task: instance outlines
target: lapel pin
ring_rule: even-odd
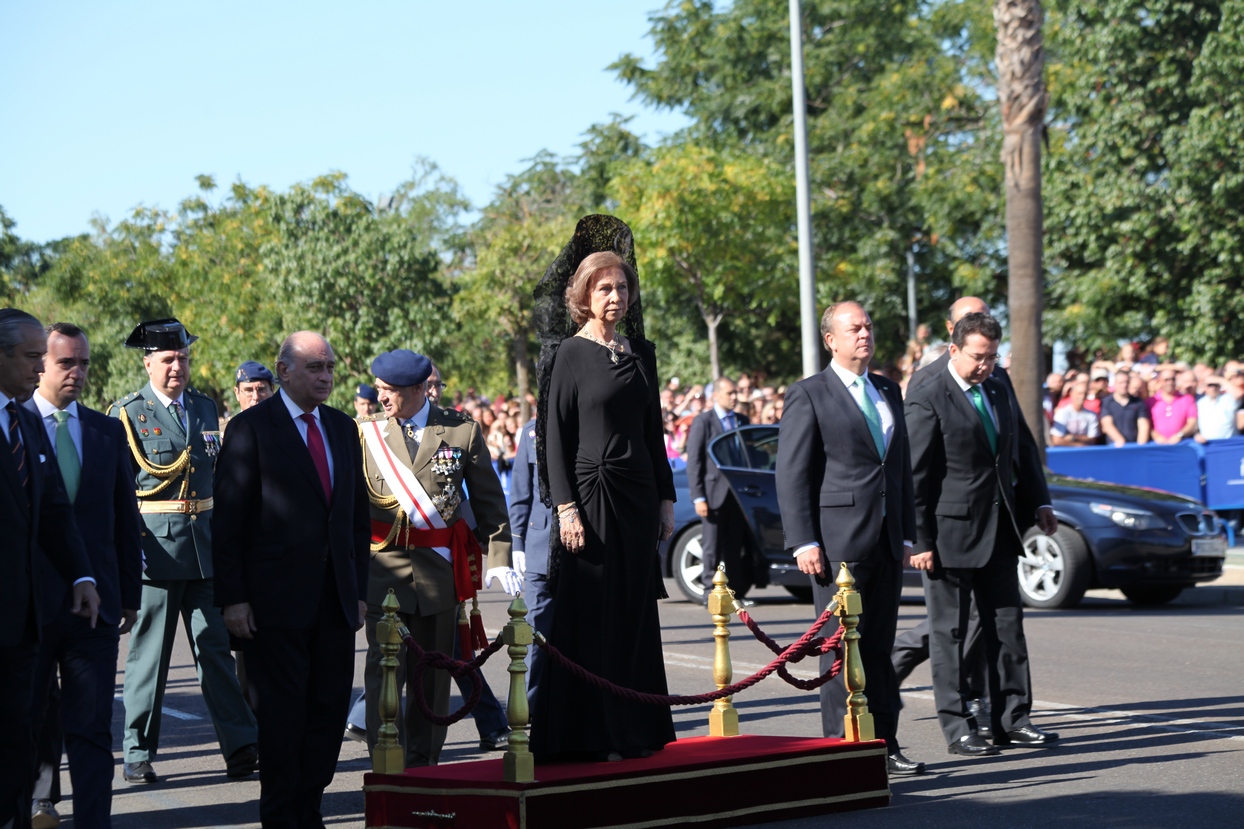
[[[153,430],[154,434],[158,436],[162,434],[160,427],[154,427]]]
[[[146,422],[147,418],[146,418],[145,414],[140,414],[138,418],[140,422]]]
[[[143,437],[148,437],[149,433],[148,429],[144,428],[140,430]]]

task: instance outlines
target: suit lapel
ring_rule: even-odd
[[[273,427],[273,442],[286,453],[306,478],[319,499],[327,506],[327,501],[319,475],[311,458],[310,452],[299,431],[283,399],[277,400],[279,393],[269,400],[275,401],[269,405],[269,413]]]
[[[80,488],[85,487],[88,477],[93,473],[98,462],[96,454],[101,436],[95,424],[94,412],[85,408],[80,402],[77,408],[82,437],[81,448],[80,477]]]
[[[417,474],[430,463],[441,443],[445,430],[445,425],[437,415],[437,408],[431,406],[426,428],[425,427],[416,457],[412,459],[412,470]]]
[[[843,419],[855,433],[855,439],[863,442],[876,452],[876,445],[864,414],[848,389],[830,365],[822,371],[821,376],[826,385],[831,399],[843,413]]]
[[[149,384],[142,390],[148,415],[153,422],[153,426],[158,425],[161,430],[161,436],[171,440],[175,453],[180,451],[186,447],[186,440],[182,433],[182,429],[176,424],[172,415],[155,394],[153,389]]]
[[[871,375],[870,379],[890,409],[893,426],[891,438],[887,445],[883,459],[887,458],[898,437],[898,413],[902,411],[901,395],[894,394],[886,379]],[[899,401],[897,410],[894,402],[897,395]]]
[[[989,451],[989,441],[979,414],[966,393],[949,374],[954,368],[947,368],[944,383],[947,395],[951,400],[952,407],[959,412],[961,417],[967,419],[977,439],[985,448]],[[999,449],[1002,443],[999,439]]]
[[[1010,444],[1012,429],[1009,400],[1005,388],[1001,382],[991,377],[986,380],[981,386],[995,414],[997,425],[997,453],[999,457],[1010,456]]]
[[[387,419],[382,426],[382,437],[386,446],[395,458],[409,466],[413,469],[413,459],[410,455],[409,448],[406,444],[402,426],[396,419]]]

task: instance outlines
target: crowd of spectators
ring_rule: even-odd
[[[1217,369],[1205,363],[1190,364],[1171,360],[1167,341],[1159,336],[1147,350],[1137,344],[1125,344],[1112,361],[1099,355],[1085,366],[1083,362],[1063,373],[1051,373],[1046,380],[1043,405],[1050,446],[1126,445],[1151,443],[1174,444],[1186,440],[1205,441],[1231,438],[1244,433],[1244,363],[1232,359]]]
[[[712,406],[711,385],[696,384],[684,387],[679,377],[672,377],[662,389],[660,395],[666,452],[670,459],[685,458],[687,438],[692,420],[708,406]],[[786,386],[769,384],[763,375],[743,373],[734,378],[738,394],[734,413],[746,416],[752,424],[776,424],[781,420]]]

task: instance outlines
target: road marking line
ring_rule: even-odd
[[[1034,700],[1034,712],[1056,712],[1070,719],[1095,721],[1106,724],[1110,722],[1134,724],[1175,733],[1196,734],[1222,739],[1244,741],[1244,727],[1233,724],[1122,711],[1111,709]],[[669,666],[713,670],[713,659],[699,655],[665,651],[665,662]],[[906,685],[901,688],[902,695],[912,698],[933,701],[931,686],[914,686]],[[748,675],[761,669],[764,665],[742,662],[733,662],[737,680],[741,671]],[[820,674],[798,669],[788,669],[793,676],[802,679],[814,679]],[[1226,732],[1242,732],[1236,734]]]
[[[176,719],[187,721],[198,721],[203,719],[202,717],[175,709],[174,709],[162,705],[162,714]],[[114,694],[114,700],[123,702],[123,694]]]

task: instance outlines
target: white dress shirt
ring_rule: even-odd
[[[172,402],[177,402],[181,411],[181,424],[183,432],[187,435],[189,434],[188,423],[188,413],[184,401],[184,395],[180,395],[176,398],[170,398],[162,393],[153,386],[152,391],[167,412]],[[171,410],[168,414],[172,415]]]
[[[967,397],[969,404],[975,409],[971,390],[974,386],[962,378],[955,369],[953,363],[948,363],[947,369],[956,383],[963,391]],[[991,401],[989,393],[982,387],[981,397],[994,425],[996,435],[998,428],[998,418]]]
[[[291,416],[305,445],[308,439],[308,424],[300,418],[305,414],[310,414],[314,417],[324,444],[329,472],[330,484],[334,483],[334,465],[333,452],[329,444],[326,432],[320,414],[320,407],[316,406],[311,412],[305,412],[286,395],[281,391],[276,392],[285,405]]]
[[[10,397],[4,392],[0,391],[0,434],[7,443],[10,423],[7,408],[8,403],[15,398]]]
[[[880,416],[885,445],[888,448],[894,433],[895,420],[889,405],[885,398],[873,384],[865,371],[863,375],[863,389],[872,401]],[[855,383],[861,376],[831,360],[830,366],[846,387],[856,404],[863,412],[863,401],[860,395],[860,387]]]
[[[403,421],[399,420],[398,422],[403,431],[408,424],[412,426],[416,444],[421,444],[424,431],[426,428],[430,412],[430,402],[425,396],[425,402],[421,409],[413,416]]]
[[[57,451],[56,433],[57,423],[54,414],[59,410],[37,390],[33,396],[34,401],[45,426],[53,452]],[[69,416],[67,422],[70,435],[77,450],[80,466],[83,458],[82,435],[82,430],[77,401],[71,401],[64,410]]]

